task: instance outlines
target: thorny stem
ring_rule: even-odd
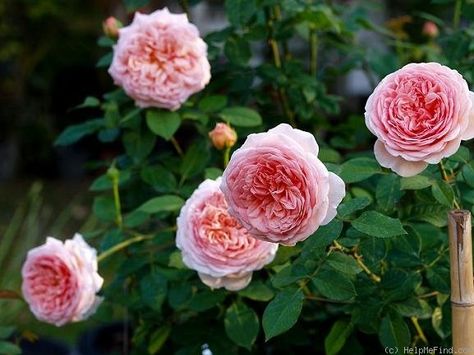
[[[173,135],[170,140],[178,154],[181,156],[183,156],[183,151],[179,143]]]
[[[451,181],[451,180],[447,173],[443,163],[442,160],[438,163],[438,167],[443,180],[449,184]],[[454,206],[456,209],[460,209],[460,206],[456,198],[456,196],[454,196],[453,201]]]

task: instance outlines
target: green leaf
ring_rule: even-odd
[[[374,159],[370,158],[356,158],[350,160],[346,162],[341,165],[341,171],[339,175],[346,183],[352,183],[361,181],[366,179],[376,174],[383,173],[378,163]]]
[[[167,292],[167,281],[165,277],[159,274],[155,273],[153,274],[149,274],[141,279],[140,284],[140,298],[146,305],[154,310],[159,312],[166,298]]]
[[[98,61],[96,65],[96,67],[101,68],[108,67],[111,65],[113,58],[113,53],[111,52],[102,56]]]
[[[91,191],[103,191],[112,189],[112,181],[108,175],[106,174],[105,174],[95,179],[90,188]],[[124,171],[120,171],[119,178],[119,186],[123,185],[130,180],[131,176],[131,172],[128,170],[122,170]]]
[[[391,313],[382,319],[378,334],[381,342],[385,347],[403,349],[403,347],[408,346],[410,342],[410,333],[408,327],[405,322],[401,316],[395,313]]]
[[[351,279],[347,276],[338,272],[334,272],[333,270],[323,270],[314,277],[312,281],[319,293],[328,298],[334,300],[349,300],[353,299],[356,295],[355,287]]]
[[[249,352],[257,337],[259,330],[259,321],[255,312],[249,307],[242,302],[238,301],[234,303],[227,309],[224,321],[225,328],[227,336],[238,345],[247,348]]]
[[[426,188],[432,185],[433,183],[433,179],[429,177],[421,175],[418,175],[410,177],[405,177],[401,178],[401,186],[400,186],[402,190],[417,190]]]
[[[150,185],[154,187],[156,191],[167,193],[177,190],[177,182],[175,177],[172,172],[160,165],[146,165],[141,169],[140,174],[143,181]]]
[[[302,309],[304,299],[304,295],[301,289],[297,288],[289,288],[280,292],[267,306],[264,312],[262,322],[266,340],[268,340],[292,328],[298,319]]]
[[[178,129],[181,123],[181,120],[179,114],[175,112],[152,110],[148,110],[146,114],[146,121],[149,128],[152,132],[158,135],[166,140],[170,140]]]
[[[234,35],[227,40],[224,47],[224,52],[230,62],[237,66],[243,67],[247,66],[252,54],[249,43],[244,39],[238,36]]]
[[[161,212],[173,212],[177,211],[181,208],[184,203],[184,201],[181,197],[173,195],[163,195],[165,196],[156,197],[149,200],[140,206],[137,210],[151,214]]]
[[[448,207],[452,207],[454,202],[454,192],[451,186],[446,182],[442,180],[438,180],[433,184],[431,188],[433,196],[437,201],[443,205]]]
[[[180,185],[188,178],[200,174],[204,169],[209,159],[208,148],[203,141],[198,141],[190,146],[186,152],[183,158],[180,169],[181,171],[181,178]]]
[[[98,107],[100,104],[100,100],[95,97],[91,96],[87,96],[89,97],[86,97],[83,103],[75,107],[76,109],[83,108]]]
[[[183,262],[182,255],[181,251],[177,250],[170,254],[168,266],[179,269],[185,269],[186,267],[184,263]]]
[[[202,99],[199,103],[198,106],[200,110],[206,113],[214,113],[219,111],[226,107],[228,100],[226,96],[220,95],[210,95],[212,96],[207,96]]]
[[[361,216],[352,222],[352,226],[359,231],[368,235],[379,238],[388,238],[405,234],[407,234],[402,225],[399,219],[395,219],[374,211],[368,211],[361,214]]]
[[[94,199],[93,208],[93,212],[100,220],[107,221],[113,221],[116,215],[115,206],[113,198],[110,196],[98,196]]]
[[[400,178],[395,175],[391,174],[382,177],[379,181],[377,185],[376,192],[376,199],[378,204],[383,211],[393,211],[400,200],[403,194],[400,188]]]
[[[129,13],[133,12],[138,9],[147,5],[151,1],[149,0],[124,0],[124,2],[126,9]]]
[[[274,295],[274,293],[270,287],[266,286],[263,282],[259,281],[254,281],[243,290],[239,291],[239,295],[243,296],[256,301],[268,301],[272,299]]]
[[[11,326],[0,326],[0,340],[2,339],[6,339],[10,337],[14,332],[15,331],[15,327]]]
[[[14,355],[21,354],[22,352],[20,348],[16,345],[12,343],[6,341],[0,340],[0,354],[5,355]]]
[[[426,275],[429,285],[435,290],[440,292],[444,294],[450,294],[450,285],[449,283],[450,279],[449,270],[444,267],[439,267],[435,269],[428,269]]]
[[[225,11],[228,16],[230,22],[233,26],[238,27],[247,23],[255,13],[257,9],[256,5],[255,0],[225,0]]]
[[[353,257],[340,252],[332,252],[326,260],[329,266],[338,271],[345,273],[349,275],[355,275],[361,271],[361,269]]]
[[[329,355],[337,355],[344,345],[347,339],[351,335],[353,328],[353,323],[343,320],[337,320],[333,325],[329,333],[326,337],[324,342],[326,354]]]
[[[339,237],[342,231],[343,227],[343,222],[337,219],[333,219],[331,222],[324,226],[319,227],[317,231],[304,242],[304,247],[301,253],[301,258],[307,258],[314,259],[323,255],[326,251],[326,247],[333,241]]]
[[[156,137],[151,133],[147,131],[143,132],[140,135],[138,132],[130,131],[123,136],[122,140],[127,154],[135,160],[139,162],[146,158],[152,151],[155,145],[156,141]]]
[[[150,337],[150,341],[148,347],[148,353],[152,355],[158,353],[165,343],[169,336],[171,332],[171,326],[167,325],[166,325],[159,328],[154,332],[152,333]]]
[[[205,291],[197,293],[193,296],[189,305],[189,308],[197,312],[201,312],[220,305],[224,300],[227,294],[222,290],[218,290],[206,289]]]
[[[464,180],[470,187],[474,187],[474,161],[472,161],[467,164],[464,165],[462,169],[462,175],[464,179]]]
[[[220,114],[220,117],[225,121],[235,126],[244,127],[251,127],[258,126],[262,124],[262,119],[259,113],[255,110],[244,107],[232,107],[224,109]]]
[[[104,125],[104,119],[94,119],[85,122],[81,124],[75,125],[70,126],[63,131],[55,141],[54,145],[60,146],[64,146],[72,144],[78,141],[85,136],[92,134],[96,132],[101,129]]]
[[[350,215],[355,212],[363,209],[371,204],[371,200],[367,197],[357,197],[343,203],[339,205],[338,210],[338,215],[342,218],[344,218]]]
[[[210,179],[215,180],[219,177],[222,176],[223,172],[221,169],[212,167],[210,168],[206,168],[205,171],[205,179]]]

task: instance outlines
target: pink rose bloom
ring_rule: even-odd
[[[97,263],[96,250],[92,248],[85,242],[80,234],[76,234],[73,239],[69,239],[64,242],[51,237],[47,238],[46,243],[29,251],[22,269],[22,275],[23,279],[22,288],[23,295],[32,312],[39,320],[60,326],[70,322],[75,322],[85,319],[93,313],[101,302],[101,298],[96,295],[103,283],[103,279],[99,275],[97,271]]]
[[[233,129],[228,125],[224,123],[217,123],[214,129],[208,133],[209,136],[214,146],[215,147],[220,150],[226,148],[234,146],[237,140],[237,135],[234,129]]]
[[[336,215],[337,207],[345,195],[345,184],[336,174],[330,172],[317,157],[319,150],[316,140],[310,133],[293,128],[287,124],[281,124],[265,133],[250,134],[241,148],[235,151],[223,175],[221,188],[229,205],[229,212],[254,236],[262,240],[292,246],[313,234],[320,226],[329,223]]]
[[[261,269],[273,260],[279,244],[264,242],[251,237],[246,230],[228,213],[227,204],[220,189],[221,177],[214,181],[209,179],[201,183],[184,205],[177,220],[177,237],[176,242],[177,246],[182,252],[183,261],[186,266],[197,271],[202,282],[212,288],[224,287],[228,290],[235,291],[245,288],[251,281],[253,271]]]
[[[365,109],[365,121],[368,128],[377,138],[374,149],[375,157],[382,166],[389,168],[401,176],[413,176],[424,170],[428,164],[437,164],[442,158],[451,156],[458,150],[461,140],[466,140],[474,137],[474,116],[472,100],[474,96],[469,90],[466,82],[458,72],[437,63],[412,63],[387,76],[382,80],[368,99]]]
[[[115,83],[123,88],[127,95],[134,99],[137,106],[142,107],[158,107],[172,110],[176,110],[193,94],[203,89],[210,79],[210,67],[207,57],[207,45],[199,36],[199,31],[193,24],[189,23],[186,14],[172,14],[165,8],[148,15],[137,12],[131,24],[120,29],[118,42],[114,47],[114,55],[109,71]]]

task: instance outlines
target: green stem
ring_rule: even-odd
[[[428,344],[427,338],[426,337],[420,325],[419,326],[418,318],[413,316],[411,318],[412,323],[414,326],[417,332],[420,339],[426,344]]]
[[[310,72],[313,77],[316,76],[317,72],[317,68],[318,48],[318,37],[315,29],[311,29],[310,32]]]
[[[273,36],[273,23],[274,17],[271,13],[267,15],[267,27],[269,31],[268,43],[272,52],[273,60],[274,64],[276,68],[281,69],[282,67],[282,62],[279,47],[277,42]],[[294,114],[290,107],[286,91],[284,88],[280,87],[278,89],[278,93],[282,107],[282,109],[290,124],[294,127],[296,127],[295,115]]]
[[[170,140],[178,154],[181,156],[184,154],[182,149],[179,143],[175,138],[173,135]]]
[[[116,218],[116,223],[119,229],[122,229],[123,225],[123,220],[121,210],[121,205],[119,189],[119,180],[120,174],[119,170],[115,167],[115,161],[109,169],[108,168],[107,174],[112,181],[112,187],[113,191],[114,203]]]
[[[191,16],[190,9],[189,5],[188,0],[180,0],[180,4],[183,10],[186,14],[188,18],[189,22],[192,22],[192,18]]]
[[[442,160],[438,163],[438,167],[443,180],[449,184],[450,184],[451,180],[448,175],[445,168],[443,163]],[[456,209],[460,209],[460,205],[457,200],[456,197],[454,195],[453,204]]]
[[[460,21],[462,5],[462,0],[456,0],[453,18],[453,27],[454,29],[458,29]]]
[[[230,159],[230,155],[231,147],[226,147],[224,151],[224,169],[226,168],[228,164]]]
[[[140,242],[145,240],[149,240],[153,238],[152,236],[145,236],[141,235],[126,240],[116,245],[100,254],[97,259],[99,263],[100,262],[104,260],[104,259],[125,248],[132,244]]]

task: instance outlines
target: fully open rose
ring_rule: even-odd
[[[247,231],[232,217],[228,213],[227,204],[219,187],[221,182],[220,178],[215,181],[208,179],[201,183],[184,205],[177,220],[177,236],[176,243],[178,248],[182,251],[183,261],[188,267],[197,271],[203,283],[212,288],[224,287],[229,290],[235,291],[246,287],[251,280],[253,271],[260,269],[272,261],[278,248],[278,244],[261,241],[250,236]]]
[[[119,38],[114,50],[113,60],[109,72],[117,85],[122,86],[128,96],[134,99],[138,107],[157,107],[176,110],[187,100],[190,95],[203,89],[210,79],[210,67],[207,57],[207,44],[200,38],[198,29],[189,22],[185,14],[172,14],[165,8],[148,15],[136,13],[133,21],[130,25],[119,30]]]
[[[48,236],[45,244],[30,250],[22,269],[23,284],[22,289],[24,297],[32,312],[39,320],[60,326],[70,322],[79,321],[85,319],[95,311],[101,300],[96,294],[104,283],[97,271],[97,262],[96,251],[87,244],[80,235],[76,234],[73,239],[64,242]]]
[[[290,246],[305,239],[315,232],[320,225],[326,224],[336,216],[336,208],[345,195],[345,185],[338,176],[328,171],[318,157],[319,148],[314,137],[310,133],[293,128],[287,124],[281,124],[265,133],[250,134],[241,148],[235,151],[224,173],[221,188],[229,205],[229,211],[254,236],[265,241],[275,242]]]
[[[443,158],[452,155],[458,150],[461,140],[466,140],[474,137],[474,116],[472,100],[474,94],[469,90],[466,82],[458,72],[437,63],[409,64],[384,78],[369,98],[366,105],[365,121],[368,128],[378,139],[375,144],[374,150],[376,158],[381,165],[391,169],[401,176],[413,176],[424,170],[428,164],[436,164]]]

